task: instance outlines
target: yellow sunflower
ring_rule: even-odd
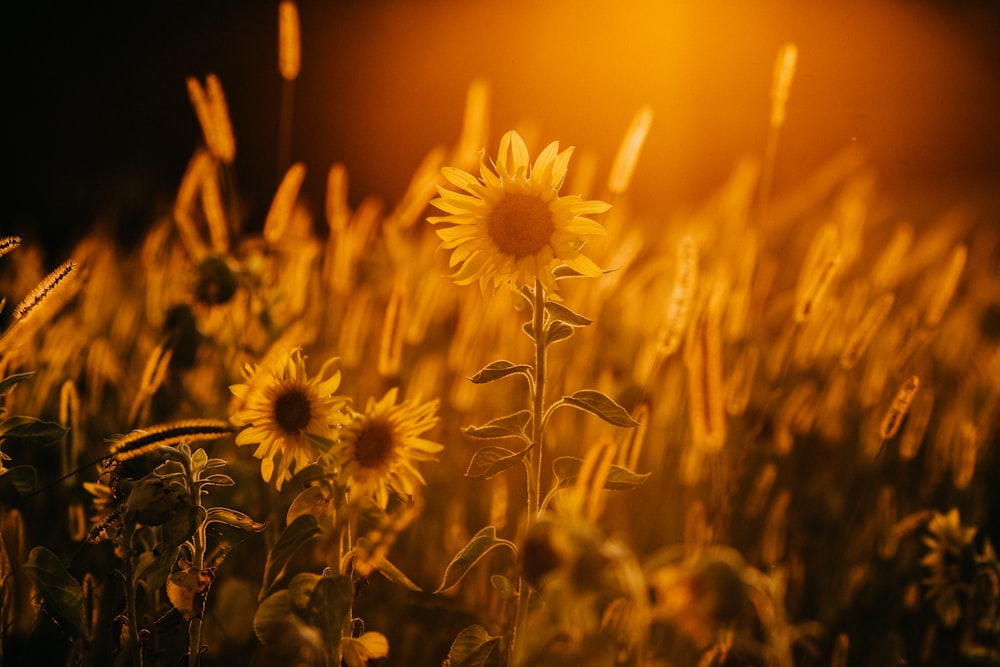
[[[975,565],[973,557],[972,542],[977,530],[975,526],[961,526],[958,508],[953,508],[946,516],[935,512],[927,524],[928,534],[922,540],[929,550],[920,563],[931,572],[923,581],[928,588],[926,595],[933,603],[938,614],[946,626],[954,626],[961,616],[963,595],[971,586]]]
[[[229,419],[236,426],[243,429],[236,436],[236,445],[258,445],[253,455],[261,461],[261,476],[267,483],[274,477],[277,490],[300,469],[316,460],[325,443],[336,440],[338,425],[347,423],[349,417],[343,410],[349,400],[335,394],[340,382],[339,371],[324,380],[327,369],[336,359],[329,359],[314,378],[308,377],[300,348],[295,348],[281,361],[269,368],[247,365],[243,372],[248,383],[231,385],[230,390],[240,401],[239,409]]]
[[[443,445],[418,437],[436,425],[438,401],[421,403],[413,399],[397,404],[398,389],[392,388],[380,400],[370,399],[364,414],[355,414],[350,424],[343,428],[339,446],[334,452],[333,465],[340,468],[340,478],[347,486],[351,499],[373,498],[383,510],[387,505],[390,490],[407,497],[412,495],[417,483],[425,484],[425,480],[414,464],[419,461],[435,460],[434,455],[443,449]]]
[[[601,274],[600,268],[580,252],[586,237],[606,235],[606,229],[585,215],[604,213],[611,205],[597,200],[583,200],[579,195],[559,196],[573,148],[559,152],[559,142],[551,142],[530,166],[527,147],[516,131],[509,131],[502,137],[493,171],[481,160],[480,177],[449,166],[442,170],[445,178],[463,193],[439,188],[440,197],[430,203],[449,215],[427,218],[432,223],[448,222],[454,226],[438,229],[442,248],[453,250],[449,262],[451,267],[458,267],[452,278],[459,286],[479,282],[484,292],[494,292],[500,284],[531,284],[537,278],[548,293],[555,292],[556,282],[551,270],[561,263],[586,276],[595,277]]]

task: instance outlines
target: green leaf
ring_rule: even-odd
[[[329,655],[335,655],[341,639],[343,629],[350,616],[354,595],[354,586],[348,575],[323,576],[317,583],[309,600],[307,620],[320,629],[325,641]]]
[[[305,514],[296,518],[294,522],[288,525],[268,554],[265,566],[263,580],[259,600],[263,599],[270,591],[278,579],[282,576],[287,565],[297,550],[312,539],[320,531],[316,519],[311,515]]]
[[[191,457],[192,469],[193,472],[200,472],[206,468],[209,460],[207,454],[204,449],[198,448]]]
[[[490,576],[491,585],[500,593],[501,597],[508,599],[512,599],[518,597],[518,591],[509,579],[502,575],[496,574]]]
[[[176,562],[180,547],[174,546],[165,546],[157,554],[150,551],[145,551],[140,555],[136,566],[135,577],[135,583],[144,582],[147,590],[152,591],[160,590],[165,584],[168,577]]]
[[[53,616],[64,624],[74,638],[85,638],[89,635],[86,620],[84,595],[81,586],[69,573],[58,557],[52,552],[44,547],[39,546],[32,549],[24,568],[40,593]]]
[[[161,543],[170,546],[180,546],[190,539],[206,519],[207,513],[204,507],[198,506],[186,506],[186,509],[180,510],[163,524],[161,535]]]
[[[0,382],[0,395],[7,395],[15,385],[35,374],[34,370],[26,372],[15,374],[5,377]]]
[[[213,507],[208,509],[206,523],[222,523],[243,530],[254,532],[259,532],[265,528],[265,524],[259,523],[255,521],[247,515],[239,511],[223,507]]]
[[[480,530],[472,539],[453,559],[446,569],[442,583],[435,592],[439,593],[456,585],[476,563],[490,551],[499,547],[505,547],[510,549],[512,553],[517,554],[517,547],[510,541],[496,537],[496,528],[491,525]]]
[[[584,275],[571,267],[567,265],[560,265],[555,267],[552,271],[553,276],[557,279],[585,277]]]
[[[290,581],[287,589],[289,593],[289,600],[293,610],[298,610],[303,613],[308,610],[309,602],[313,592],[322,575],[307,572],[295,575]]]
[[[7,469],[0,474],[0,498],[8,498],[11,494],[6,493],[3,487],[9,486],[17,497],[25,497],[34,491],[37,486],[37,473],[33,467],[25,465],[19,465]]]
[[[516,452],[497,446],[487,446],[475,452],[465,473],[467,477],[478,480],[487,479],[515,465],[523,459],[526,450],[521,452]]]
[[[580,390],[571,395],[562,398],[563,403],[570,406],[593,414],[613,425],[624,427],[635,427],[639,425],[623,407],[601,392],[594,390]]]
[[[200,480],[202,484],[207,485],[220,486],[222,487],[235,486],[235,483],[233,479],[227,475],[218,473],[207,476],[201,480]]]
[[[281,590],[269,596],[259,603],[253,619],[253,630],[258,639],[263,643],[267,643],[267,639],[282,639],[273,634],[270,630],[293,615],[290,599],[292,599],[288,590]]]
[[[651,473],[638,474],[618,465],[611,465],[603,487],[608,490],[626,490],[636,488],[642,484],[650,477]],[[581,458],[565,456],[554,459],[552,466],[557,480],[557,485],[562,488],[574,482],[577,478],[584,462]]]
[[[491,635],[481,626],[477,624],[463,629],[455,639],[449,651],[447,661],[450,667],[484,667],[493,665],[498,663],[500,655],[500,643],[501,637]]]
[[[568,324],[561,321],[557,320],[546,326],[545,345],[547,346],[559,341],[569,338],[574,333],[574,328]]]
[[[494,419],[482,426],[474,426],[464,427],[462,431],[471,437],[483,439],[490,439],[514,436],[521,437],[528,441],[526,430],[531,421],[531,411],[523,410],[515,413]]]
[[[528,376],[531,369],[530,365],[518,364],[505,360],[498,360],[489,364],[469,379],[474,383],[478,384],[482,384],[490,382],[515,374],[520,374]]]
[[[45,445],[55,443],[64,436],[68,429],[57,423],[44,421],[30,417],[14,416],[0,422],[0,439],[15,439],[28,442],[35,445]]]
[[[545,309],[552,321],[560,321],[575,327],[589,326],[594,321],[573,311],[560,303],[552,301],[547,301],[545,305]]]
[[[387,559],[383,557],[376,557],[372,564],[376,570],[390,581],[416,592],[422,592],[422,589],[410,579],[396,566]]]

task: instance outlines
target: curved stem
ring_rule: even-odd
[[[545,408],[544,395],[546,376],[546,353],[544,323],[545,292],[540,282],[536,277],[534,288],[533,329],[535,341],[534,376],[534,385],[532,393],[532,445],[527,462],[527,513],[525,535],[529,533],[537,517],[540,507],[541,478],[545,419]],[[518,589],[518,599],[512,640],[508,656],[508,665],[515,665],[515,647],[526,627],[530,597],[530,587],[522,574],[519,578]]]

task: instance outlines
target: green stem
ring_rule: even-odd
[[[123,537],[127,554],[125,559],[126,573],[125,579],[126,591],[126,603],[132,659],[132,664],[136,667],[142,667],[143,663],[142,656],[142,651],[138,626],[138,615],[136,595],[136,573],[133,558],[133,530],[126,523],[123,533]]]
[[[527,485],[527,513],[525,535],[529,533],[537,517],[540,506],[541,479],[545,417],[544,395],[546,376],[546,352],[544,322],[545,292],[540,282],[536,277],[534,289],[533,329],[535,341],[534,380],[532,395],[532,446],[528,456]],[[508,664],[513,666],[515,662],[515,646],[526,628],[530,597],[530,586],[523,576],[519,576],[518,591],[518,600],[513,633],[509,654]]]
[[[197,610],[189,625],[189,667],[197,667],[200,660],[202,617],[204,610],[205,601],[202,600],[202,609]],[[200,573],[204,568],[204,564],[206,548],[206,526],[203,522],[197,529],[193,536],[193,560],[192,567],[195,572]],[[196,506],[202,506],[200,485],[195,484],[193,479],[189,479],[190,488],[194,489],[192,494]]]

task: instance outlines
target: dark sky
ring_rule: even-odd
[[[648,81],[610,70],[604,83],[586,73],[601,67],[600,36],[616,34],[612,9],[572,35],[562,35],[551,14],[537,32],[522,26],[516,1],[505,19],[468,13],[473,3],[384,0],[302,0],[304,65],[296,96],[297,120],[294,155],[311,169],[306,191],[318,199],[324,172],[334,160],[347,163],[353,199],[372,192],[390,200],[399,194],[426,149],[457,137],[466,82],[478,72],[494,80],[495,139],[506,124],[528,117],[539,121],[549,137],[579,144],[597,126],[613,126],[607,135],[594,132],[596,147],[606,157],[638,104],[650,100],[657,112],[645,179],[635,186],[671,202],[694,199],[725,177],[732,160],[762,144],[772,57],[784,39],[800,41],[800,68],[783,145],[787,162],[809,167],[857,135],[871,143],[890,188],[908,179],[966,181],[981,189],[1000,170],[1000,39],[1000,3],[990,1],[897,3],[934,18],[953,41],[968,45],[967,57],[977,68],[969,83],[927,92],[928,98],[950,95],[947,130],[935,138],[916,108],[926,104],[893,73],[908,71],[908,51],[897,61],[879,56],[879,24],[844,37],[843,52],[873,53],[869,63],[849,62],[828,53],[837,42],[817,35],[850,32],[850,18],[839,27],[786,11],[793,3],[761,0],[758,15],[767,24],[747,40],[754,48],[726,55],[756,74],[706,83],[696,72]],[[280,83],[276,69],[276,1],[243,0],[177,2],[82,3],[20,2],[18,19],[7,19],[5,156],[14,174],[7,179],[8,206],[0,231],[42,237],[56,255],[84,230],[103,220],[128,237],[165,207],[200,136],[186,96],[185,76],[218,73],[226,91],[236,131],[238,187],[249,196],[253,216],[262,217],[278,179],[276,144]],[[663,26],[677,49],[666,55],[645,44],[664,59],[698,51],[699,29],[725,47],[728,30],[740,30],[742,18],[691,17],[692,27]],[[552,71],[532,67],[531,50],[549,41],[566,54]],[[912,69],[946,62],[935,76],[948,82],[947,61],[927,54],[913,56]],[[888,140],[899,118],[911,119],[920,137]],[[705,66],[706,76],[731,66],[722,60]],[[541,87],[554,91],[552,100],[531,95]],[[794,178],[791,167],[779,166],[778,177]],[[568,39],[580,53],[562,48],[560,39]]]

